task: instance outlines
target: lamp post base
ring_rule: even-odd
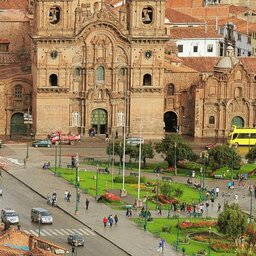
[[[135,202],[136,208],[142,207],[143,205],[143,203],[141,199],[136,199]]]
[[[78,215],[79,213],[79,211],[77,210],[75,210],[75,215]]]
[[[121,189],[120,194],[121,197],[126,197],[127,195],[127,191],[125,189]]]

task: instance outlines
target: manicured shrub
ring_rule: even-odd
[[[137,184],[138,182],[138,177],[132,176],[126,176],[125,179],[125,183],[128,184]],[[114,182],[117,183],[122,183],[123,181],[123,177],[121,176],[117,176],[114,178]],[[146,183],[146,178],[142,176],[140,179],[141,184],[142,183]]]
[[[163,226],[162,228],[162,232],[171,233],[171,226]]]

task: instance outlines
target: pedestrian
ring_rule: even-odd
[[[110,227],[112,227],[114,220],[112,215],[109,215],[108,220]]]
[[[214,201],[214,196],[211,196],[211,201],[213,207]]]
[[[65,190],[64,195],[64,200],[67,201],[68,194],[68,190]]]
[[[161,204],[158,204],[158,215],[162,215],[161,206]]]
[[[163,253],[164,249],[165,240],[161,238],[159,244],[158,250],[156,251]]]
[[[116,213],[114,217],[115,223],[116,225],[118,222],[118,217]]]
[[[85,201],[86,209],[87,210],[88,210],[89,204],[89,200],[90,199],[86,198],[86,203]]]
[[[129,217],[129,208],[127,206],[126,213],[126,217]]]
[[[108,222],[108,221],[107,217],[104,217],[103,220],[104,227],[106,227]]]
[[[219,187],[216,187],[215,189],[216,197],[218,197],[219,193]]]
[[[206,206],[206,211],[208,211],[209,203],[207,199],[205,206]]]
[[[238,203],[238,194],[236,192],[235,197],[235,202]]]
[[[67,202],[70,202],[71,194],[70,190],[69,192],[68,190],[67,198]]]
[[[256,183],[254,186],[254,196],[256,199]]]
[[[129,208],[128,213],[128,217],[132,217],[132,208]]]
[[[217,212],[220,212],[221,206],[220,202],[219,204],[218,202],[218,208]]]

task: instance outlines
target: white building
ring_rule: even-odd
[[[204,25],[206,26],[192,27],[174,27],[170,28],[170,34],[171,40],[176,42],[176,45],[178,49],[178,57],[202,57],[200,56],[209,57],[214,57],[223,56],[224,51],[223,50],[224,40],[223,35],[218,34],[216,30],[215,26],[210,26]]]

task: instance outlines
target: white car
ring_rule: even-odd
[[[6,209],[2,209],[1,214],[1,219],[3,223],[5,223],[9,222],[11,224],[19,224],[19,217],[17,213],[12,209],[8,208],[4,208]]]

